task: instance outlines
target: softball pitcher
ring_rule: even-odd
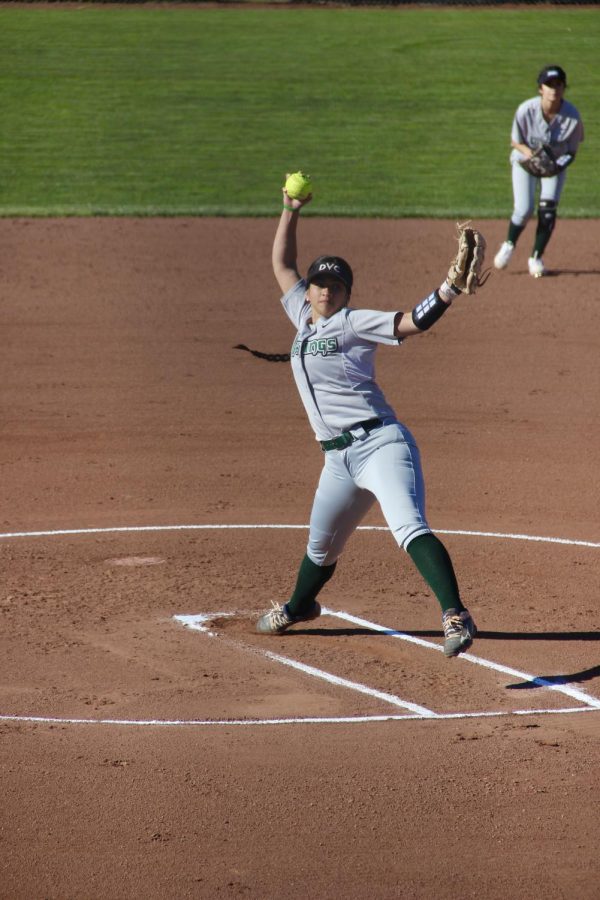
[[[554,230],[559,202],[566,178],[566,170],[573,162],[583,135],[583,124],[577,108],[563,98],[568,81],[565,72],[559,65],[548,65],[538,74],[538,95],[521,103],[514,117],[511,135],[511,156],[514,209],[509,223],[508,234],[495,257],[494,264],[497,269],[507,268],[517,242],[534,210],[536,190],[539,184],[538,221],[532,253],[528,261],[530,275],[539,278],[546,274],[542,256]]]
[[[454,298],[462,292],[473,293],[479,282],[485,243],[480,233],[467,228],[476,245],[466,254],[461,233],[459,253],[444,283],[409,312],[388,312],[348,307],[354,277],[349,263],[337,256],[320,256],[310,266],[305,280],[297,269],[297,226],[301,207],[311,200],[291,199],[284,189],[284,206],[275,236],[272,253],[273,270],[282,292],[283,308],[297,330],[291,353],[292,371],[308,418],[326,458],[313,504],[307,549],[299,570],[295,590],[285,605],[275,605],[257,621],[257,632],[279,635],[292,625],[319,617],[321,610],[316,596],[333,574],[345,544],[374,502],[378,501],[388,525],[399,546],[405,549],[438,599],[442,610],[445,656],[454,657],[471,645],[477,626],[461,601],[451,558],[441,541],[432,533],[425,516],[425,493],[419,453],[414,437],[399,420],[375,380],[374,357],[378,344],[398,346],[404,338],[427,331],[448,309]]]

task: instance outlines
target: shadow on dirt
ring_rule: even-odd
[[[592,680],[600,675],[600,665],[575,673],[558,675],[538,675],[535,680],[531,680],[514,684],[507,685],[506,688],[514,690],[544,687],[548,685],[563,685],[571,683],[579,683]]]
[[[563,276],[595,276],[600,275],[600,269],[547,269],[544,278],[549,278]],[[503,277],[509,276],[518,277],[530,274],[525,270],[516,270],[508,273],[505,273]],[[541,281],[543,279],[536,279]]]
[[[355,636],[382,637],[397,635],[406,635],[411,637],[434,638],[439,638],[443,636],[441,630],[391,630],[377,631],[362,627],[324,628],[301,628],[297,627],[292,631],[287,631],[286,637],[311,635],[325,637]],[[600,641],[600,631],[542,632],[508,631],[477,631],[477,639],[531,641]]]
[[[344,637],[367,636],[371,638],[399,635],[427,638],[442,638],[441,630],[398,631],[394,630],[376,631],[360,627],[350,628],[315,628],[297,629],[286,633],[286,638],[293,636]],[[600,641],[600,631],[548,632],[531,632],[479,631],[476,639],[543,641]],[[539,675],[534,679],[507,685],[506,689],[513,690],[539,688],[551,685],[563,685],[588,681],[600,676],[600,665],[598,665],[575,673],[554,675]]]
[[[596,276],[600,274],[600,270],[596,269],[554,269],[547,272],[545,277],[551,276],[570,275],[578,276],[581,275],[587,275]]]

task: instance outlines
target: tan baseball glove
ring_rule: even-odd
[[[469,226],[470,222],[461,224],[457,223],[458,235],[458,253],[452,262],[448,273],[447,280],[463,293],[474,294],[479,286],[483,285],[489,276],[483,269],[486,246],[486,242],[482,234]]]

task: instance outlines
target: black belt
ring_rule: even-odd
[[[343,432],[337,437],[324,441],[320,441],[320,445],[323,451],[327,451],[335,449],[340,450],[349,446],[359,439],[348,430]],[[356,423],[352,428],[352,430],[362,427],[368,433],[382,426],[384,423],[381,418],[373,418],[368,420]]]

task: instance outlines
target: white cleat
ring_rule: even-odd
[[[537,257],[530,257],[528,261],[528,266],[530,275],[536,278],[543,277],[547,271],[544,266],[542,259]]]
[[[506,240],[501,246],[494,259],[494,265],[496,269],[503,269],[507,267],[514,250],[514,244]]]

